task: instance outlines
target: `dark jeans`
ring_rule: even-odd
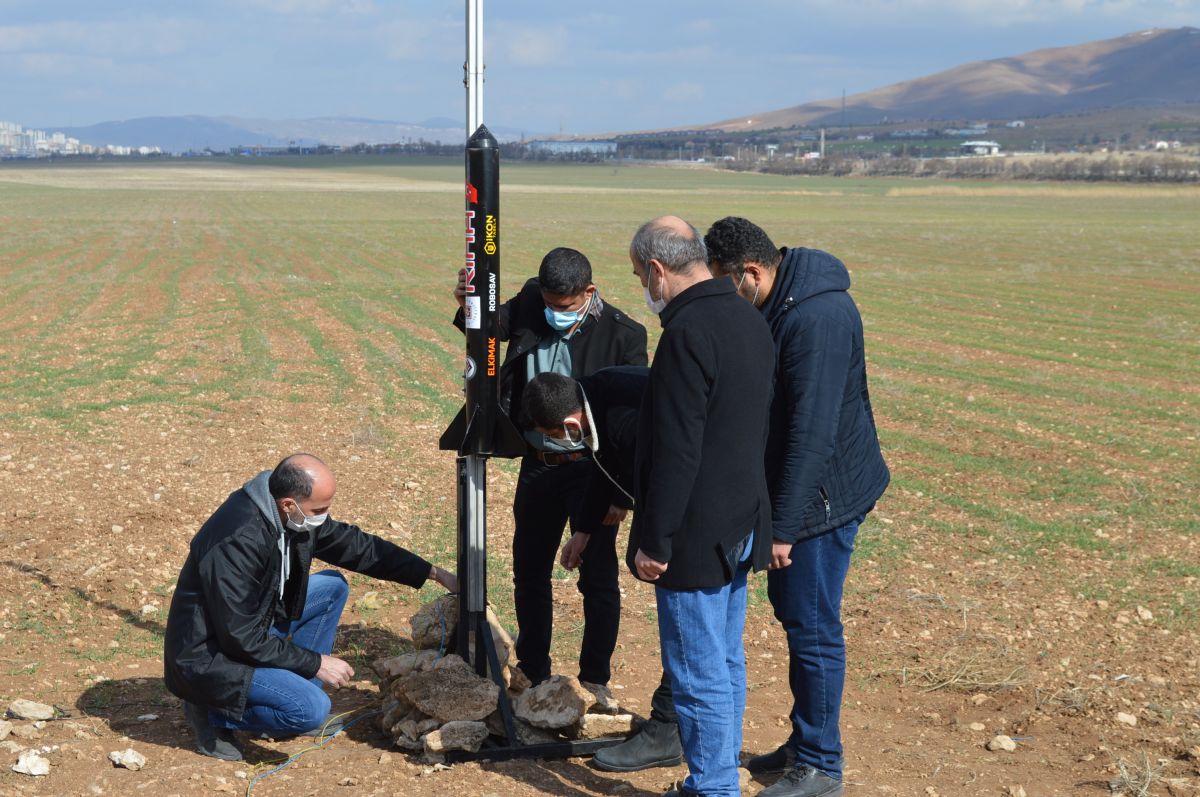
[[[768,595],[775,612],[787,635],[789,652],[789,681],[794,702],[791,714],[792,732],[789,741],[798,762],[814,767],[835,778],[841,779],[843,751],[839,725],[846,666],[845,643],[840,614],[844,585],[858,528],[862,517],[840,528],[797,543],[792,547],[790,567],[768,572]]]
[[[589,459],[550,467],[531,457],[523,458],[514,500],[513,572],[515,605],[518,628],[516,651],[520,668],[535,685],[551,675],[550,646],[553,628],[553,600],[551,577],[567,521],[575,528],[574,510],[581,504],[594,464]],[[605,685],[610,677],[610,661],[616,645],[619,625],[620,599],[615,542],[617,527],[595,529],[583,554],[577,586],[583,597],[584,629],[579,660],[579,680]]]

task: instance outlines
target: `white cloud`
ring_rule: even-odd
[[[512,63],[522,66],[542,66],[564,63],[568,57],[568,33],[564,26],[542,27],[501,22],[496,27],[496,33],[488,38],[485,48],[485,60],[487,60],[487,47],[494,48],[498,46]]]
[[[421,61],[436,53],[452,50],[460,57],[463,44],[463,27],[461,21],[453,21],[446,19],[394,19],[377,27],[372,37],[379,45],[385,58],[390,61]]]
[[[1164,11],[1171,20],[1182,20],[1182,15],[1173,12],[1196,11],[1196,0],[1083,0],[1011,0],[999,4],[991,0],[859,0],[855,7],[856,16],[876,20],[908,20],[920,24],[934,20],[943,26],[950,20],[965,21],[976,27],[1005,27],[1028,24],[1044,24],[1066,20],[1090,20],[1096,17],[1121,17],[1162,19]],[[811,9],[840,11],[845,7],[842,0],[808,0],[804,5]]]
[[[248,0],[247,5],[281,15],[320,15],[334,13],[363,15],[375,12],[375,6],[372,0]]]
[[[195,23],[179,19],[159,19],[125,23],[111,22],[89,23],[74,21],[39,23],[22,26],[0,26],[0,52],[50,55],[56,53],[72,56],[103,56],[113,58],[137,58],[174,56],[186,51]]]

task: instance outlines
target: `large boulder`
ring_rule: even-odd
[[[488,728],[483,722],[469,721],[450,721],[441,727],[426,734],[423,739],[425,751],[429,753],[439,753],[451,750],[463,750],[471,752],[477,752],[489,734]]]
[[[587,710],[595,701],[595,696],[580,684],[577,678],[571,676],[555,675],[518,695],[514,701],[514,714],[535,727],[551,729],[567,728],[577,723]]]
[[[477,675],[473,669],[458,656],[451,654],[440,659],[432,670],[412,673],[396,681],[393,685],[393,693],[403,702],[409,702],[425,714],[445,722],[460,720],[476,721],[481,720],[494,711],[498,703],[499,689],[496,684]]]
[[[514,716],[513,720],[515,733],[518,743],[525,745],[540,744],[563,741],[560,736],[551,731],[537,728]],[[490,732],[501,739],[508,739],[501,714],[498,710],[487,717],[485,721]]]

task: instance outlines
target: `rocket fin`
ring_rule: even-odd
[[[465,453],[467,448],[467,436],[470,430],[470,425],[466,418],[466,406],[464,405],[459,411],[451,423],[439,438],[439,450],[447,450]]]
[[[517,458],[525,455],[529,449],[528,444],[507,413],[503,412],[497,405],[495,412],[496,421],[493,431],[491,451],[493,456],[504,458]]]

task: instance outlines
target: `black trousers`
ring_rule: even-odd
[[[574,530],[587,483],[596,465],[589,459],[551,467],[528,455],[523,459],[514,501],[513,574],[518,633],[516,651],[520,668],[535,685],[551,675],[550,647],[553,628],[553,599],[551,577],[568,520]],[[593,529],[582,559],[577,586],[583,597],[584,629],[579,659],[579,680],[605,685],[611,676],[610,663],[618,638],[620,599],[615,541],[617,526]]]

